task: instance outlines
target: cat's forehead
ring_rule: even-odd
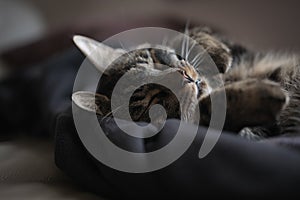
[[[155,63],[156,64],[162,64],[170,67],[174,67],[174,63],[180,60],[180,57],[176,55],[175,50],[167,46],[159,45],[153,45],[148,43],[144,43],[144,44],[139,45],[123,54],[119,57],[113,62],[111,67],[112,67],[116,64],[122,63],[124,64],[129,63],[133,65],[137,65],[142,64],[144,65],[149,64],[150,66]]]
[[[160,50],[167,51],[171,53],[175,53],[175,52],[174,48],[164,45],[158,44],[142,43],[144,44],[141,44],[133,48],[133,49],[138,51],[139,50],[151,49]]]
[[[108,71],[110,75],[117,73],[117,74],[124,73],[129,70],[140,68],[144,71],[148,69],[153,69],[163,71],[169,68],[174,68],[178,70],[183,70],[191,77],[196,79],[198,76],[198,74],[192,65],[175,53],[175,50],[167,46],[159,45],[152,45],[148,43],[145,43],[138,46],[133,50],[129,51],[121,56],[117,59],[109,66]]]

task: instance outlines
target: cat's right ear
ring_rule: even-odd
[[[73,40],[76,45],[83,53],[96,67],[101,73],[105,73],[105,69],[116,59],[126,52],[125,50],[121,49],[114,49],[104,44],[87,37],[79,35],[74,35]]]

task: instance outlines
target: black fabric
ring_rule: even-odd
[[[228,133],[223,133],[215,147],[209,155],[203,159],[198,158],[199,150],[206,132],[206,128],[200,127],[195,140],[186,153],[171,165],[155,172],[140,174],[133,174],[117,171],[105,166],[91,157],[79,140],[73,123],[71,111],[69,110],[58,118],[56,133],[56,152],[55,154],[57,166],[80,182],[84,186],[101,195],[106,195],[110,192],[110,197],[114,197],[116,193],[128,198],[144,198],[148,199],[166,198],[175,196],[179,198],[204,197],[208,196],[213,197],[263,197],[300,196],[300,192],[298,189],[300,182],[300,158],[298,150],[291,147],[287,148],[271,142],[251,142]],[[168,120],[163,130],[159,134],[163,136],[152,142],[151,146],[163,143],[173,137],[172,132],[178,128],[179,120]],[[107,135],[110,139],[117,138],[118,135],[125,134],[119,129],[113,120],[108,120],[103,128]],[[148,148],[139,144],[141,152]],[[129,140],[123,140],[126,145],[130,145]],[[186,124],[187,131],[191,125]],[[297,142],[300,143],[300,138],[296,138]],[[133,141],[131,145],[137,145]]]
[[[57,55],[42,63],[29,67],[27,67],[14,73],[10,76],[0,82],[0,118],[2,125],[0,128],[1,132],[10,132],[8,133],[19,131],[33,133],[39,135],[43,134],[44,135],[54,134],[55,124],[57,115],[67,109],[71,104],[71,97],[74,81],[79,68],[85,57],[75,47]]]
[[[59,168],[75,180],[79,184],[85,188],[102,196],[109,197],[115,197],[113,198],[121,197],[119,191],[118,193],[115,187],[108,181],[106,179],[98,169],[89,153],[84,149],[80,140],[77,134],[74,126],[72,117],[69,112],[67,113],[63,113],[58,116],[57,121],[55,139],[55,161]]]

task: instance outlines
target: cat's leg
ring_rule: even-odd
[[[282,90],[279,84],[266,80],[248,79],[243,81],[235,82],[225,86],[226,97],[227,103],[226,114],[226,118],[225,122],[224,129],[237,132],[246,127],[250,127],[266,125],[274,123],[277,119],[280,113],[287,103],[287,96]],[[201,124],[208,125],[210,120],[211,112],[211,101],[210,96],[214,96],[214,98],[218,98],[218,95],[221,95],[222,90],[218,89],[213,91],[210,95],[205,97],[201,99],[199,103],[200,107],[201,119]]]
[[[240,56],[246,53],[250,53],[245,48],[237,44],[235,44],[225,39],[220,33],[216,32],[211,29],[207,27],[195,27],[189,30],[189,36],[199,44],[209,55],[212,59],[216,65],[220,73],[224,73],[226,72],[232,67],[233,63],[239,62],[238,61],[240,57]]]

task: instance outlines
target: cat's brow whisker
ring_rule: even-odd
[[[127,50],[124,45],[119,39],[118,41],[123,50],[127,51]]]
[[[185,47],[184,49],[185,45],[185,36],[183,36],[182,41],[181,52],[181,56],[184,57],[185,57],[184,55],[184,51]]]
[[[185,60],[187,60],[188,56],[189,42],[189,40],[188,35],[186,35],[184,36],[186,41],[185,42],[185,46],[184,49],[185,47],[184,56]]]
[[[189,38],[187,34],[186,37],[186,42],[185,55],[185,60],[189,59],[188,58],[189,44]]]
[[[200,57],[200,59],[196,60],[198,61],[194,63],[193,66],[195,66],[195,67],[199,65],[204,59],[204,57]]]
[[[184,55],[186,61],[188,58],[189,44],[189,20],[188,20],[185,27],[184,36],[186,40],[185,45],[185,53]]]
[[[132,59],[134,59],[133,55],[131,55],[128,51],[128,49],[126,49],[122,42],[119,40],[118,41],[119,43],[122,48],[122,49],[126,51],[125,55],[126,55]]]
[[[196,43],[194,41],[193,43],[189,49],[187,53],[187,54],[186,58],[187,56],[186,60],[188,60],[188,58],[193,48],[195,47]]]
[[[190,20],[188,19],[185,26],[185,34],[188,33],[188,29],[190,24]]]
[[[162,45],[164,46],[167,46],[168,39],[165,35],[162,41]]]
[[[193,58],[194,59],[189,62],[193,65],[195,65],[201,58],[201,56],[205,53],[203,52],[198,54]]]
[[[199,59],[202,54],[203,53],[200,53],[196,55],[190,62],[190,63],[194,63],[195,61]]]

